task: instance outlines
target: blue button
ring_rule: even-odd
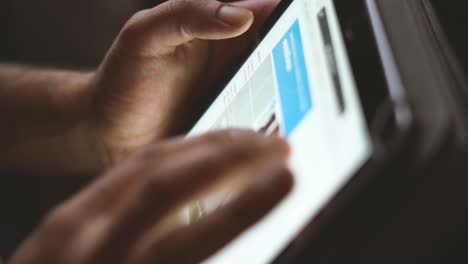
[[[304,56],[304,49],[299,24],[297,20],[273,50],[273,54],[277,85],[280,98],[284,133],[288,136],[291,134],[313,107],[311,93],[311,89]]]

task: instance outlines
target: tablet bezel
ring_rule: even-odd
[[[345,210],[352,210],[358,201],[359,193],[365,188],[370,188],[381,172],[387,170],[399,156],[413,148],[418,128],[411,118],[412,114],[405,95],[404,88],[400,80],[394,80],[400,78],[391,56],[386,57],[384,53],[389,51],[389,46],[383,47],[382,42],[387,42],[387,39],[377,39],[376,30],[383,30],[383,28],[376,29],[376,17],[371,18],[372,12],[369,7],[375,0],[351,0],[345,1],[333,0],[342,32],[348,57],[350,62],[369,131],[372,137],[373,153],[370,158],[348,181],[310,221],[294,240],[276,257],[274,263],[287,263],[305,251],[326,235],[329,228],[334,228],[334,224],[341,223],[339,219]],[[293,1],[288,0],[281,3],[279,14],[274,12],[274,16],[280,16]],[[273,28],[275,19],[273,18],[264,26],[268,28],[265,33]],[[390,89],[398,89],[398,95],[394,92]],[[381,123],[381,118],[387,119]],[[386,32],[379,32],[384,36]],[[399,118],[402,114],[406,118]]]
[[[333,0],[342,32],[347,54],[350,62],[354,78],[358,88],[359,96],[363,108],[368,129],[371,133],[374,147],[373,155],[351,179],[335,194],[330,199],[328,203],[324,205],[323,210],[313,216],[310,222],[296,240],[290,243],[290,247],[280,255],[279,259],[287,255],[291,248],[297,249],[301,243],[295,243],[300,240],[304,241],[318,231],[317,225],[320,229],[324,222],[352,200],[352,196],[367,185],[368,181],[380,170],[405,146],[412,131],[410,123],[406,122],[402,124],[397,122],[393,123],[396,133],[392,134],[390,140],[386,139],[378,142],[385,144],[376,146],[375,138],[382,135],[373,133],[375,126],[375,120],[382,116],[382,109],[390,111],[384,111],[392,120],[400,106],[392,105],[393,100],[389,91],[388,80],[377,41],[374,34],[372,24],[366,4],[366,0],[353,0],[345,1]],[[294,0],[283,0],[266,22],[259,34],[260,41],[271,31],[281,16]],[[247,58],[231,71],[220,87],[224,88],[247,59]],[[318,219],[320,219],[320,226],[316,224]],[[208,104],[206,110],[212,104]]]

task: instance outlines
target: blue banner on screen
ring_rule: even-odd
[[[281,104],[281,108],[283,120],[284,132],[287,136],[290,135],[303,119],[313,106],[311,95],[311,89],[307,72],[300,28],[297,20],[290,29],[273,50],[274,63],[278,88]]]

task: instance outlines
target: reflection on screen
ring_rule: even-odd
[[[369,157],[371,149],[365,122],[335,11],[333,2],[329,0],[295,0],[236,75],[188,135],[192,136],[212,130],[234,127],[249,128],[267,134],[278,134],[287,138],[293,148],[291,167],[296,176],[296,186],[287,199],[260,223],[249,230],[208,261],[219,263],[264,263],[272,260],[311,219]],[[220,192],[202,201],[194,202],[189,214],[190,220],[194,221],[221,206],[235,194],[237,188],[228,186]]]

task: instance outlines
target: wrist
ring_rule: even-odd
[[[93,114],[92,102],[95,89],[94,80],[95,72],[83,72],[48,69],[37,69],[30,67],[7,65],[0,65],[0,94],[0,116],[3,121],[1,144],[4,150],[0,154],[0,172],[43,174],[48,175],[67,175],[71,174],[94,175],[106,169],[105,155],[98,144],[90,122]]]
[[[112,95],[101,92],[112,87],[107,83],[102,81],[99,70],[88,75],[80,82],[82,94],[77,94],[80,108],[75,109],[79,122],[80,132],[78,133],[82,138],[88,148],[80,152],[84,154],[82,160],[84,164],[91,164],[97,173],[101,173],[110,168],[136,151],[140,148],[140,144],[134,145],[136,136],[127,135],[124,128],[131,127],[127,124],[121,124],[120,115],[113,110],[120,109],[124,102],[111,100]]]
[[[76,81],[77,89],[77,93],[74,94],[74,99],[77,103],[76,106],[69,110],[68,113],[72,113],[76,122],[76,129],[77,141],[82,147],[76,152],[80,154],[79,160],[87,171],[92,174],[97,175],[108,169],[114,164],[109,147],[101,131],[100,126],[102,122],[101,118],[100,109],[96,106],[97,102],[96,97],[99,87],[98,83],[97,72],[91,72],[82,75],[80,79]]]

